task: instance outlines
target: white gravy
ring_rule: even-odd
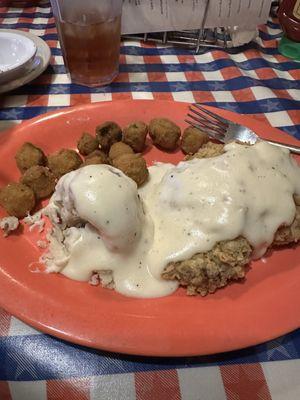
[[[73,215],[88,223],[82,226],[70,227],[65,232],[63,259],[52,259],[50,263],[52,268],[73,279],[88,281],[94,271],[112,270],[116,291],[129,296],[140,297],[154,297],[165,296],[176,290],[178,283],[163,281],[160,276],[164,268],[169,262],[187,259],[199,252],[209,251],[219,241],[233,239],[243,235],[253,247],[253,258],[260,258],[272,242],[276,230],[283,224],[291,224],[295,215],[294,194],[300,194],[299,167],[286,151],[262,141],[252,146],[245,146],[234,143],[225,146],[225,153],[217,157],[180,162],[177,166],[159,163],[149,168],[150,181],[137,192],[135,184],[121,172],[109,166],[101,165],[88,166],[64,176],[59,182],[49,207],[56,208],[58,214]],[[54,239],[49,251],[55,254],[58,244]]]

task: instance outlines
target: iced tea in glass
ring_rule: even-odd
[[[118,73],[119,63],[121,20],[122,0],[55,0],[51,0],[65,63],[71,78],[72,82],[92,86],[99,86],[111,83]]]

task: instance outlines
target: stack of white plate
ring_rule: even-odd
[[[31,81],[41,74],[47,67],[49,63],[51,54],[48,45],[39,37],[23,31],[0,29],[0,94],[14,89]]]

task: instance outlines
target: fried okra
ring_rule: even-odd
[[[181,148],[184,154],[195,154],[202,146],[203,145],[209,141],[209,138],[207,134],[196,128],[192,127],[187,127],[184,131],[181,140]]]
[[[109,160],[107,156],[103,151],[99,150],[95,150],[86,157],[84,163],[81,165],[84,166],[96,164],[110,164]]]
[[[80,138],[77,143],[77,147],[79,151],[83,156],[87,156],[88,155],[94,151],[98,149],[99,145],[98,140],[90,134],[86,132],[84,132]]]
[[[123,142],[130,146],[135,152],[142,152],[145,146],[146,137],[148,132],[148,127],[144,122],[140,121],[135,121],[127,126],[123,131]]]
[[[48,156],[48,164],[49,168],[54,174],[58,179],[62,176],[67,173],[77,169],[81,166],[82,162],[81,158],[76,151],[69,149],[62,149]]]
[[[123,172],[129,177],[133,179],[137,184],[137,186],[141,186],[147,179],[149,174],[145,160],[141,156],[140,154],[123,154],[112,161],[113,166],[119,169]]]
[[[42,166],[33,166],[27,170],[21,178],[20,181],[32,189],[36,197],[36,199],[40,199],[45,198],[51,195],[54,191],[56,182],[56,178],[54,174],[47,168]]]
[[[12,182],[0,190],[0,202],[1,206],[5,209],[8,214],[16,217],[21,218],[25,217],[28,213],[32,211],[35,206],[35,196],[33,190],[27,186],[22,183],[18,183]]]
[[[120,127],[114,122],[111,121],[107,121],[102,124],[96,127],[96,137],[100,146],[101,150],[102,150],[106,153],[108,153],[112,144],[113,144],[122,140],[122,131]]]
[[[33,166],[38,165],[45,165],[46,161],[46,157],[42,150],[31,143],[29,142],[25,142],[16,153],[15,158],[17,165],[18,169],[23,173],[28,169]]]
[[[174,123],[168,119],[164,118],[155,118],[150,121],[149,128],[149,133],[151,138],[154,144],[160,148],[166,150],[172,150],[176,149],[181,133],[180,128]]]
[[[109,152],[109,157],[112,161],[113,160],[120,156],[124,154],[132,154],[134,153],[132,148],[128,145],[122,142],[117,142],[112,145]]]

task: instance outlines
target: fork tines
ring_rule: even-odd
[[[223,137],[228,127],[228,121],[225,119],[206,109],[202,106],[197,103],[189,107],[190,112],[186,115],[193,120],[184,120],[189,124],[194,127],[199,129],[215,139],[219,139]]]

